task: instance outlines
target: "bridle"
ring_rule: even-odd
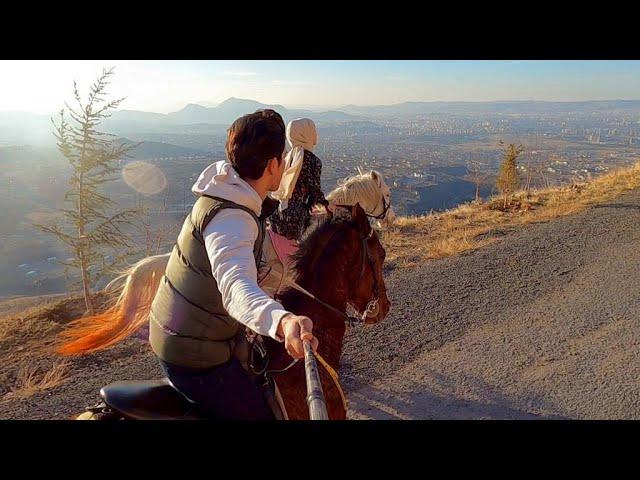
[[[353,303],[347,300],[345,313],[348,319],[354,320],[360,323],[364,323],[367,318],[374,317],[378,314],[379,306],[379,288],[377,279],[374,273],[374,269],[373,262],[370,255],[367,241],[372,237],[374,231],[371,227],[369,234],[366,236],[361,238],[362,248],[361,269],[357,284],[360,284],[365,272],[365,262],[367,259],[372,273],[373,279],[372,298],[366,305],[363,312],[361,314]],[[348,295],[348,299],[352,296]]]
[[[383,206],[383,210],[380,214],[376,215],[365,213],[367,217],[372,218],[379,220],[383,220],[386,216],[388,211],[391,206],[391,202],[387,202],[383,193],[381,191]]]
[[[352,296],[350,290],[347,296],[346,308],[344,312],[318,298],[318,297],[291,280],[287,282],[291,287],[301,292],[345,319],[345,323],[350,326],[356,323],[365,323],[367,318],[375,317],[378,313],[379,309],[379,287],[377,279],[375,275],[373,275],[373,281],[372,298],[367,303],[362,312],[357,307],[353,302],[349,300]],[[371,229],[368,235],[361,237],[362,250],[360,275],[356,284],[357,286],[363,278],[367,260],[373,274],[374,270],[373,262],[369,250],[367,242],[372,236],[375,230]]]

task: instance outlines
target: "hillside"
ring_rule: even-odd
[[[143,141],[129,153],[129,157],[139,159],[148,159],[160,157],[174,157],[197,156],[209,156],[208,152],[202,150],[170,144],[169,143],[149,141]],[[115,140],[127,145],[137,143],[126,138],[119,138]]]
[[[636,319],[640,303],[640,190],[636,190],[564,217],[513,229],[492,245],[459,255],[427,261],[413,268],[397,269],[385,277],[393,310],[383,324],[352,331],[345,346],[341,373],[351,400],[351,419],[640,419],[640,325]]]
[[[546,189],[516,192],[508,210],[502,209],[502,197],[495,197],[480,203],[471,202],[441,213],[399,218],[394,227],[384,234],[384,243],[388,253],[386,262],[389,268],[417,266],[428,260],[455,255],[486,246],[503,238],[507,233],[519,230],[526,225],[549,221],[554,218],[574,214],[594,205],[602,204],[626,192],[640,187],[640,162],[631,167],[618,169],[587,182]]]

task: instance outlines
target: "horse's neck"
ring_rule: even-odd
[[[343,318],[300,292],[291,293],[283,303],[286,310],[293,311],[298,315],[306,316],[312,319],[313,325],[313,333],[319,341],[318,353],[334,368],[338,368],[343,345],[344,336],[346,331],[346,326]]]

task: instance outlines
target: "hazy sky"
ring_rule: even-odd
[[[65,100],[72,102],[72,81],[76,79],[84,97],[89,85],[105,67],[116,66],[116,72],[109,92],[112,98],[127,96],[121,108],[166,113],[178,110],[188,103],[216,104],[230,97],[248,98],[267,103],[277,103],[289,107],[315,105],[322,106],[391,104],[407,101],[574,100],[621,99],[640,99],[640,61],[354,61],[131,61],[106,60],[96,61],[12,61],[0,60],[0,111],[13,110],[50,114],[62,108]]]

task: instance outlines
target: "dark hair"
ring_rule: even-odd
[[[242,178],[259,179],[263,174],[269,159],[276,157],[280,162],[285,146],[286,135],[284,122],[280,114],[270,109],[264,109],[243,116],[234,121],[227,131],[227,139],[225,148],[228,159],[240,176]]]

